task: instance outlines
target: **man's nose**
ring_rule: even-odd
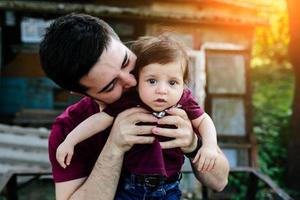
[[[119,78],[124,88],[128,88],[136,86],[137,82],[135,78],[131,73],[127,72],[121,72],[119,76]]]

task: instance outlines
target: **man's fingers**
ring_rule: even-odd
[[[177,128],[179,124],[180,124],[182,120],[183,119],[178,116],[166,116],[164,117],[159,119],[157,122],[159,124],[175,125]]]
[[[135,114],[131,114],[129,117],[128,115],[128,119],[134,123],[135,124],[141,122],[151,122],[155,123],[159,120],[156,117],[151,114],[147,113],[133,113]]]
[[[117,118],[122,121],[127,121],[125,122],[129,125],[135,125],[142,122],[154,123],[156,124],[158,119],[151,114],[149,113],[134,112],[125,116],[123,116],[119,114]]]
[[[177,140],[169,140],[171,141],[160,142],[160,145],[162,149],[168,149],[175,148],[179,146]]]
[[[119,114],[120,116],[124,116],[124,117],[137,113],[148,113],[150,112],[142,108],[138,107],[133,107],[135,108],[131,108],[124,111]]]
[[[154,127],[152,130],[153,134],[154,134],[158,135],[172,138],[176,138],[176,131],[173,129],[162,128]]]
[[[149,144],[154,143],[152,142],[156,139],[154,137],[148,136],[132,136],[128,139],[131,144]]]
[[[133,129],[133,130],[132,134],[139,135],[153,134],[152,133],[153,131],[151,130],[155,128],[155,126],[150,126],[146,125],[148,126],[144,125],[146,126],[135,126]]]
[[[171,108],[167,110],[167,113],[171,115],[175,115],[180,117],[186,120],[188,120],[188,117],[186,113],[183,109],[177,108]]]

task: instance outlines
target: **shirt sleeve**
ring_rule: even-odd
[[[187,88],[186,90],[185,88],[181,99],[178,104],[180,104],[182,107],[186,112],[190,120],[191,120],[195,119],[199,117],[206,112],[201,108],[197,102],[196,98],[193,96],[191,90]]]

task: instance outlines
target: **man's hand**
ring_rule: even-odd
[[[178,147],[180,147],[183,152],[186,153],[192,152],[196,147],[197,145],[197,138],[193,131],[193,129],[190,121],[185,111],[179,108],[172,108],[166,111],[169,115],[162,118],[158,120],[158,124],[163,124],[174,125],[178,128],[176,129],[160,128],[156,127],[152,130],[154,134],[172,138],[175,138],[172,140],[164,142],[160,142],[161,147],[164,149],[168,149]]]
[[[126,110],[118,115],[115,120],[109,137],[108,141],[116,147],[112,149],[117,150],[122,153],[127,151],[135,144],[148,144],[153,142],[155,138],[152,136],[144,136],[152,133],[153,126],[137,126],[136,124],[140,122],[151,122],[156,123],[158,119],[144,109],[140,108],[132,108],[127,110]]]

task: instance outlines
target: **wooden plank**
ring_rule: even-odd
[[[259,179],[260,180],[262,181],[272,189],[275,193],[279,197],[284,200],[293,200],[293,198],[292,198],[285,192],[273,182],[270,178],[259,171],[258,170],[254,170],[253,172]]]
[[[232,168],[230,169],[230,173],[234,173],[236,172],[243,173],[247,172],[256,176],[260,181],[264,182],[267,186],[268,187],[273,190],[275,194],[279,197],[284,200],[294,200],[288,194],[279,187],[266,175],[265,175],[261,172],[255,168],[249,167],[235,167],[237,168]]]
[[[25,169],[34,171],[44,169],[50,169],[50,164],[48,158],[48,150],[47,152],[49,130],[44,128],[27,128],[16,126],[12,126],[1,124],[0,125],[0,173],[6,173],[10,170],[25,170]]]

